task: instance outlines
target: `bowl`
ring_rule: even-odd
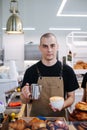
[[[49,98],[51,106],[57,109],[61,110],[63,106],[64,102],[64,98],[59,96],[52,96],[54,97],[50,97],[50,100]]]

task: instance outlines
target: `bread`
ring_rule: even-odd
[[[46,122],[44,120],[40,120],[39,118],[34,117],[30,122],[29,120],[28,126],[31,127],[32,130],[34,130],[42,128],[46,128]]]
[[[52,120],[45,120],[45,121],[35,117],[34,117],[28,122],[30,123],[26,122],[24,121],[26,120],[20,119],[19,119],[14,122],[9,123],[9,127],[13,129],[11,130],[51,130],[60,129],[69,130],[68,125],[66,124],[67,123],[61,120],[57,119],[53,121],[54,120],[50,121]]]
[[[83,61],[77,61],[75,65],[74,64],[74,69],[87,69],[87,63]]]
[[[83,66],[78,64],[75,64],[74,67],[74,69],[83,69]]]
[[[77,64],[84,64],[84,61],[80,60],[75,63]]]
[[[83,68],[86,69],[87,69],[87,63],[84,63]]]
[[[87,121],[87,104],[86,102],[78,102],[77,104],[76,102],[75,109],[74,111],[73,109],[73,114],[72,112],[71,117],[73,117],[74,120],[82,121],[86,121],[85,120]]]
[[[9,123],[9,127],[15,130],[24,130],[25,129],[27,124],[24,120],[20,119],[14,122]]]
[[[33,126],[31,125],[39,121],[40,119],[36,117],[35,117],[29,121],[28,125],[31,126]]]
[[[76,109],[84,111],[87,111],[87,103],[85,102],[78,102],[77,104],[76,102],[75,109]]]
[[[75,109],[72,114],[72,115],[75,120],[82,121],[87,121],[87,112],[82,111],[78,110]]]
[[[36,130],[42,128],[46,128],[46,123],[44,122],[39,122],[32,124],[32,125],[31,129],[34,130]]]

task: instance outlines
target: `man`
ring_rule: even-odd
[[[83,96],[82,101],[83,101],[87,102],[87,71],[84,75],[81,86],[83,89]]]
[[[42,54],[42,60],[35,64],[31,67],[26,70],[23,81],[22,86],[23,87],[22,90],[21,98],[23,102],[29,102],[30,98],[30,94],[29,87],[32,83],[37,83],[40,85],[42,85],[42,89],[40,97],[37,101],[33,100],[32,105],[32,109],[30,115],[31,116],[64,116],[64,109],[68,107],[73,104],[75,96],[74,91],[76,89],[79,87],[78,84],[75,74],[71,67],[70,67],[66,65],[62,65],[60,61],[58,61],[56,57],[59,46],[58,45],[57,40],[54,34],[50,33],[45,33],[47,34],[42,35],[40,39],[40,41],[39,50],[40,50]],[[49,98],[52,96],[61,96],[65,98],[64,104],[61,110],[59,112],[59,110],[54,108],[50,105],[49,104]]]

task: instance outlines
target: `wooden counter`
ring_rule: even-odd
[[[68,125],[69,126],[69,130],[87,130],[85,128],[80,125],[84,122],[76,121],[71,121],[69,122],[65,121]],[[9,122],[7,118],[6,120],[3,124],[3,126],[0,130],[12,130],[14,129],[10,129],[8,123],[9,125]],[[20,117],[24,115],[22,115],[25,107],[25,105],[24,103],[22,109],[19,114],[19,118],[24,119],[26,121],[32,120],[30,119],[33,117],[22,117],[22,118]],[[51,119],[52,120],[57,118],[62,120],[66,120],[62,117],[63,118],[59,117],[46,117],[47,119]],[[23,111],[22,112],[22,110],[23,110]],[[87,123],[86,122],[86,124],[87,124]]]

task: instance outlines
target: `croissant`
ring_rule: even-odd
[[[35,117],[36,118],[33,118],[30,122],[29,120],[28,127],[31,127],[32,130],[35,130],[41,128],[46,128],[46,124],[45,121],[41,120],[40,119]]]
[[[46,123],[44,122],[36,122],[38,123],[34,123],[31,128],[32,130],[36,130],[42,128],[46,128]]]
[[[36,117],[33,118],[33,119],[29,121],[28,125],[31,126],[33,126],[31,125],[39,121],[40,119]]]
[[[25,129],[27,124],[24,120],[20,119],[14,122],[9,123],[9,127],[14,129],[15,130],[24,130]]]

